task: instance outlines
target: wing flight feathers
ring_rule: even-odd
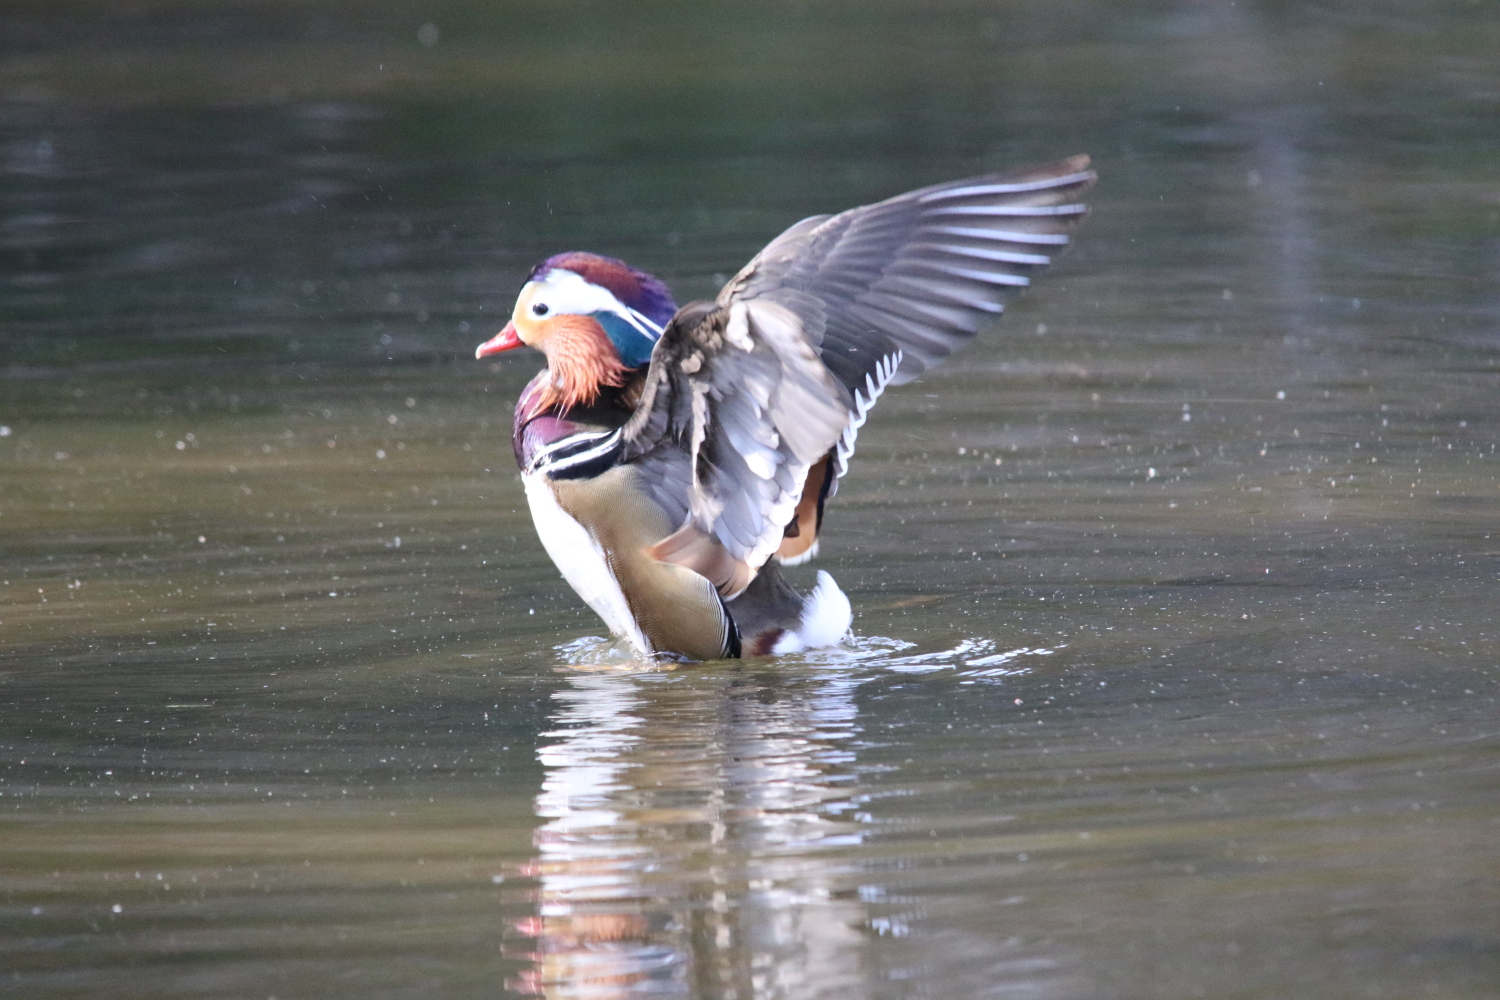
[[[825,362],[852,391],[896,348],[904,351],[896,383],[907,382],[966,342],[1050,261],[1045,249],[1066,245],[1069,233],[1088,212],[1079,199],[1097,180],[1086,156],[1076,156],[1040,167],[940,184],[835,215],[805,219],[776,238],[719,292],[719,304],[760,299],[780,302],[801,316],[810,301],[816,303],[815,342]]]

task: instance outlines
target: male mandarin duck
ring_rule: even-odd
[[[643,656],[666,654],[698,660],[784,653],[837,643],[851,627],[851,603],[825,571],[805,598],[778,571],[815,556],[826,502],[835,493],[870,409],[887,386],[914,379],[971,338],[1049,259],[1088,210],[1078,199],[1097,179],[1082,155],[1040,167],[940,184],[833,215],[805,218],[772,241],[710,300],[677,308],[665,283],[614,258],[576,251],[551,257],[532,270],[505,329],[475,350],[478,358],[527,345],[543,352],[548,365],[523,389],[515,409],[513,444],[536,529],[549,555],[579,595]]]

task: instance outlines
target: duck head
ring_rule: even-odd
[[[498,335],[476,348],[476,359],[528,345],[541,351],[547,358],[549,378],[540,381],[541,397],[532,402],[537,412],[554,407],[565,410],[594,403],[604,388],[624,385],[628,372],[648,365],[653,347],[676,309],[669,288],[660,280],[617,259],[585,252],[570,252],[551,257],[534,268],[519,295],[510,321]]]

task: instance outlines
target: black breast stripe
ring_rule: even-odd
[[[622,451],[622,436],[619,430],[611,432],[590,432],[573,435],[550,444],[535,457],[526,471],[530,473],[541,473],[552,479],[579,479],[596,477],[615,465]]]

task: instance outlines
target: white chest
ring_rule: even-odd
[[[613,634],[626,638],[644,656],[650,656],[653,651],[638,626],[601,546],[591,533],[561,507],[544,475],[532,473],[522,476],[534,525],[545,549],[566,580],[579,595],[605,622]]]

